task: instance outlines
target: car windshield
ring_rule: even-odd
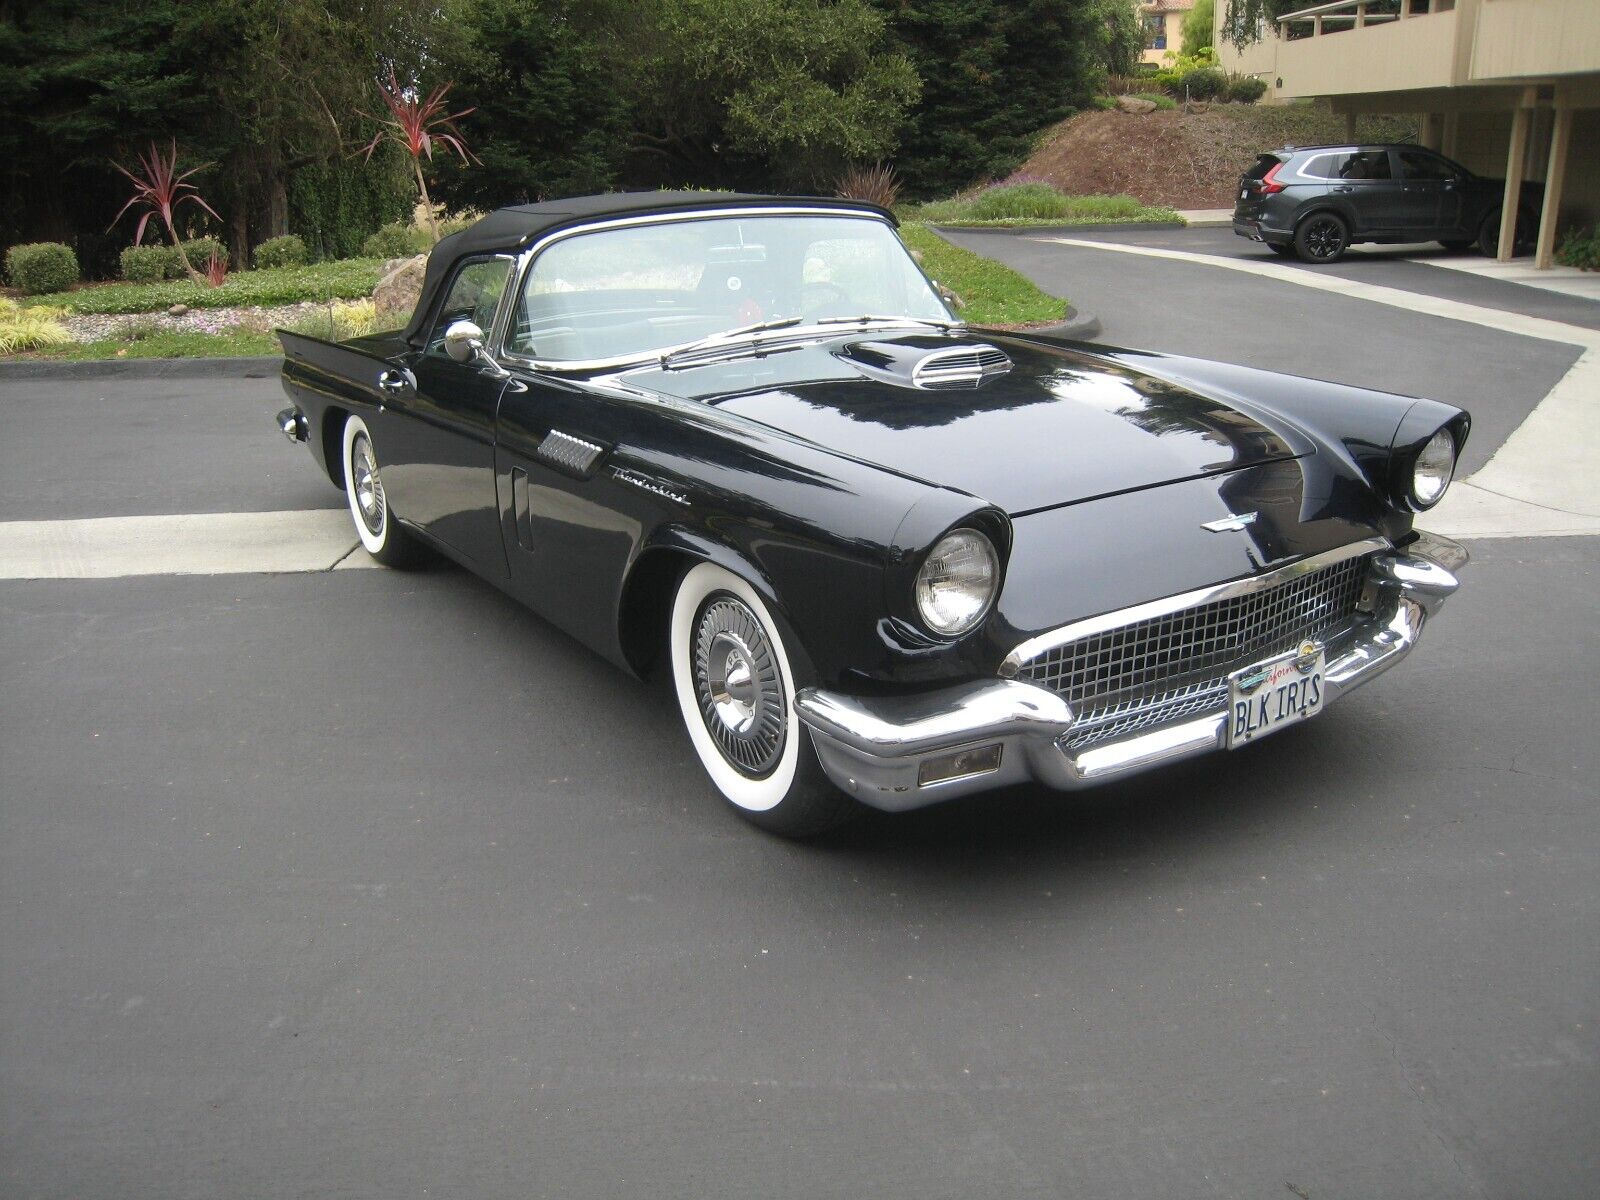
[[[558,240],[540,253],[527,274],[506,349],[547,362],[610,362],[637,358],[712,336],[783,322],[799,326],[838,318],[892,318],[945,324],[955,320],[890,226],[877,218],[841,214],[707,217],[597,230]]]

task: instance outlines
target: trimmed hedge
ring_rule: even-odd
[[[152,283],[176,277],[180,270],[176,252],[171,246],[142,245],[125,248],[120,254],[120,272],[123,279],[132,283]]]
[[[7,274],[13,285],[26,294],[39,294],[62,291],[78,281],[80,277],[80,268],[75,254],[71,248],[61,243],[44,242],[11,246],[5,257]]]
[[[183,248],[190,264],[195,270],[203,273],[210,258],[215,254],[220,258],[224,266],[228,265],[229,255],[226,247],[220,240],[210,237],[201,237],[182,242]]]
[[[382,259],[408,258],[427,251],[430,247],[430,237],[427,231],[414,226],[401,223],[392,223],[383,226],[362,243],[362,257]]]
[[[255,247],[253,258],[256,269],[267,269],[306,264],[308,253],[304,240],[296,235],[284,235],[267,240]]]
[[[1267,83],[1263,79],[1245,76],[1233,79],[1229,84],[1227,90],[1227,100],[1243,103],[1254,103],[1260,100],[1267,90]]]

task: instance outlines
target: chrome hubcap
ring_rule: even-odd
[[[358,434],[353,441],[351,456],[351,476],[357,504],[362,520],[369,532],[375,536],[383,532],[385,500],[376,460],[370,441],[365,435]]]
[[[694,662],[697,698],[705,725],[726,760],[742,773],[756,778],[771,772],[782,755],[785,740],[786,710],[781,677],[772,645],[755,614],[741,601],[723,594],[712,599],[702,611],[696,632]]]

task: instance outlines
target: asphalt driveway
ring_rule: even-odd
[[[1021,271],[1045,289],[1102,318],[1107,344],[1209,358],[1445,401],[1470,410],[1474,431],[1461,461],[1465,473],[1479,469],[1578,358],[1578,347],[1403,310],[1209,266],[1059,244],[1046,239],[1062,236],[1214,254],[1282,261],[1224,229],[1186,230],[1005,231],[945,230],[942,236]],[[1337,264],[1332,271],[1393,287],[1564,321],[1580,316],[1600,327],[1600,304],[1399,260],[1377,259]]]
[[[821,845],[795,846],[756,834],[709,795],[663,687],[630,681],[487,586],[451,568],[0,582],[0,1196],[81,1198],[321,1196],[620,1197],[1589,1197],[1600,1184],[1600,931],[1596,628],[1600,538],[1480,541],[1463,586],[1409,662],[1315,720],[1246,750],[1077,797],[1025,789],[859,826]],[[340,498],[274,430],[275,382],[132,380],[0,384],[0,519],[337,506]],[[1458,389],[1497,371],[1506,425],[1560,360],[1545,343],[1464,347],[1449,329],[1419,327],[1403,369]],[[1130,304],[1129,342],[1144,328],[1246,360],[1276,352],[1250,326]],[[1370,368],[1335,334],[1345,307],[1308,294],[1300,369],[1331,376]],[[1213,310],[1245,311],[1266,301],[1226,278],[1209,291]],[[76,446],[92,452],[95,471],[70,487]]]

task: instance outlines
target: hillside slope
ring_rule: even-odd
[[[1215,106],[1203,112],[1159,111],[1143,115],[1096,111],[1078,114],[1045,131],[1035,151],[1016,174],[1046,180],[1070,194],[1128,194],[1147,204],[1187,209],[1232,207],[1237,179],[1261,151],[1289,144],[1308,145],[1344,140],[1346,119],[1319,105],[1264,107],[1229,104]],[[1413,141],[1417,129],[1414,117],[1360,117],[1357,138],[1374,141]]]

